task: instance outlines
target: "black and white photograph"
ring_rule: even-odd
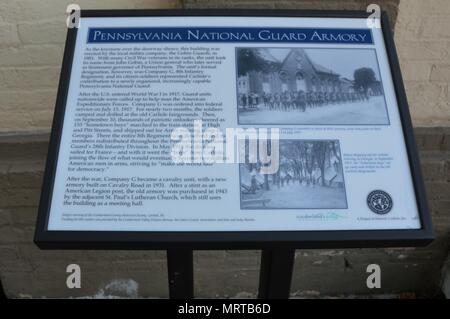
[[[293,124],[316,125],[389,125],[389,119],[375,50],[369,49],[318,49],[296,48],[236,48],[238,124],[288,125]]]
[[[325,208],[334,209],[347,209],[347,204],[340,146],[338,140],[308,140],[284,139],[279,142],[279,168],[275,174],[261,174],[262,163],[253,163],[240,163],[240,179],[241,209],[320,209]]]

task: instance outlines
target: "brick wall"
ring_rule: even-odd
[[[0,5],[0,115],[0,132],[36,130],[48,130],[51,123],[62,58],[63,47],[66,34],[66,8],[69,3],[78,3],[82,9],[94,9],[174,8],[182,6],[179,0],[79,0],[75,1],[65,0],[47,0],[43,1],[29,0],[1,0]]]
[[[109,293],[122,296],[163,297],[168,295],[165,252],[152,251],[41,251],[32,242],[41,182],[47,146],[48,135],[5,136],[0,139],[0,196],[0,277],[8,297],[58,297],[103,295]],[[450,237],[450,128],[417,128],[416,132],[437,240],[427,248],[323,250],[298,250],[295,267],[292,290],[296,295],[313,297],[319,295],[360,294],[374,293],[365,287],[366,267],[369,263],[379,263],[383,270],[382,289],[375,293],[391,293],[414,292],[420,295],[433,295],[439,291],[440,269],[449,249]],[[196,295],[206,297],[225,296],[254,296],[257,289],[260,255],[258,251],[218,251],[214,252],[195,252]],[[82,266],[82,289],[68,290],[65,285],[65,267],[72,262]],[[137,284],[137,291],[129,288]]]
[[[415,0],[402,0],[400,3],[399,14],[395,31],[395,39],[403,74],[413,120],[415,125],[442,125],[446,126],[450,125],[450,97],[449,93],[450,83],[450,18],[450,0],[431,0],[427,1]]]
[[[153,251],[93,251],[39,251],[32,242],[50,125],[54,104],[65,34],[65,7],[72,1],[54,0],[41,1],[29,0],[1,0],[0,5],[0,253],[0,279],[8,297],[43,297],[102,296],[110,294],[121,296],[167,296],[167,279],[165,253]],[[450,179],[449,76],[450,54],[449,23],[445,15],[449,13],[450,2],[446,0],[401,0],[395,32],[396,41],[415,124],[441,126],[433,128],[415,128],[417,136],[437,240],[427,248],[327,250],[297,251],[292,292],[301,296],[374,293],[365,288],[365,268],[368,263],[380,263],[383,271],[382,293],[416,292],[421,295],[437,294],[442,263],[449,250],[450,228]],[[224,296],[252,296],[256,293],[259,268],[259,251],[218,251],[214,252],[195,252],[196,295],[205,297]],[[344,9],[364,9],[368,1],[307,0],[301,1],[228,0],[224,1],[184,0],[185,8],[213,7],[256,8]],[[148,8],[180,6],[182,1],[146,0],[82,0],[76,1],[83,8]],[[65,285],[65,267],[70,263],[79,263],[82,268],[82,290],[68,290]],[[399,0],[377,1],[390,12],[391,20],[396,18]]]

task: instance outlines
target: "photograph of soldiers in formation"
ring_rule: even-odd
[[[237,68],[237,92],[238,118],[239,124],[275,124],[358,125],[389,125],[389,120],[375,51],[370,49],[314,49],[292,48],[236,48]]]
[[[332,209],[347,208],[347,204],[340,147],[338,140],[311,140],[281,139],[279,146],[279,170],[274,174],[261,174],[262,163],[240,163],[240,179],[241,209],[318,209],[327,208]]]

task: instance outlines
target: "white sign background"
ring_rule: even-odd
[[[349,128],[367,128],[363,130],[342,130],[342,126],[326,126],[326,130],[314,130],[325,126],[313,126],[291,125],[299,132],[288,138],[309,139],[331,139],[340,141],[341,153],[386,153],[393,157],[390,169],[380,170],[375,174],[344,173],[348,209],[290,209],[240,210],[239,168],[237,164],[217,164],[209,168],[161,167],[155,169],[130,168],[110,168],[107,174],[122,177],[138,176],[143,177],[184,177],[199,176],[226,177],[228,192],[220,201],[153,201],[141,207],[83,207],[63,205],[63,201],[68,168],[71,135],[73,130],[74,106],[78,97],[83,53],[86,47],[119,46],[139,47],[144,46],[181,46],[187,43],[86,43],[88,27],[215,27],[248,27],[367,28],[366,19],[328,18],[285,18],[243,17],[135,17],[130,18],[82,18],[78,31],[59,153],[48,224],[48,230],[85,231],[223,231],[364,230],[417,229],[421,227],[392,78],[381,29],[373,29],[374,44],[368,45],[305,44],[249,43],[195,43],[195,45],[219,47],[227,58],[216,70],[211,71],[212,83],[200,87],[186,88],[183,84],[157,87],[159,91],[188,90],[210,91],[216,99],[223,102],[226,121],[223,127],[237,127],[235,47],[286,47],[375,49],[379,65],[390,123],[382,126],[343,126]],[[63,218],[64,212],[83,215],[108,213],[129,214],[158,214],[167,220],[149,222],[141,221],[71,221]],[[392,211],[385,215],[378,215],[369,210],[366,202],[367,194],[376,189],[384,190],[392,196],[394,203]],[[95,173],[96,178],[103,175]]]

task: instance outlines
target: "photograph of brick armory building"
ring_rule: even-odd
[[[237,77],[237,101],[240,124],[345,124],[349,125],[368,124],[389,124],[389,122],[375,50],[330,49],[278,48],[263,47],[265,48],[236,48]],[[315,62],[320,59],[321,63]]]
[[[353,93],[357,90],[353,81],[336,73],[332,70],[314,62],[308,55],[306,50],[302,48],[287,49],[281,48],[274,50],[283,51],[287,51],[285,57],[281,61],[272,55],[270,48],[261,48],[257,49],[249,49],[260,53],[268,62],[272,62],[277,67],[269,72],[261,74],[257,71],[251,71],[244,75],[239,75],[237,84],[238,94],[244,94],[255,93],[261,95],[265,93],[281,93],[287,91],[322,92],[334,93],[332,92]],[[383,93],[380,80],[375,80],[370,87],[370,95],[382,95]]]

